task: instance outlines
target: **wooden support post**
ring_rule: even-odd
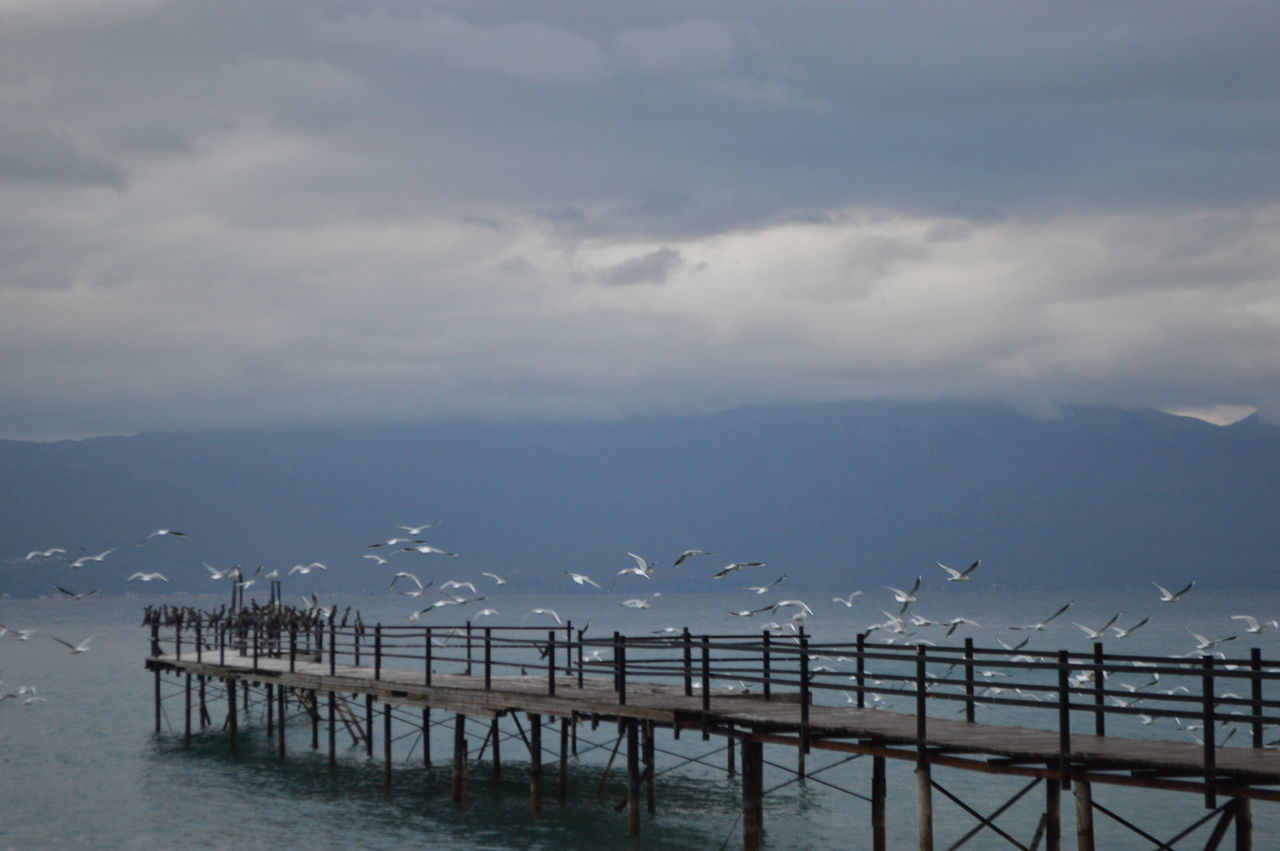
[[[275,710],[274,699],[274,685],[268,682],[265,686],[265,712],[267,724],[267,739],[272,740],[275,731],[274,714]]]
[[[388,790],[391,788],[392,774],[392,708],[390,704],[383,703],[383,736],[384,788]]]
[[[1045,782],[1045,845],[1046,851],[1061,851],[1061,794],[1062,784],[1059,780],[1049,776]],[[1051,762],[1047,767],[1051,770],[1055,767]]]
[[[762,843],[763,825],[763,744],[746,738],[742,743],[742,799],[743,843],[744,851],[758,851]]]
[[[1070,668],[1068,651],[1058,651],[1058,692],[1057,696],[1059,721],[1059,751],[1058,766],[1061,788],[1065,789],[1070,787],[1069,764],[1069,755],[1071,751],[1070,712]]]
[[[918,758],[916,769],[917,791],[917,810],[918,844],[920,851],[933,851],[933,825],[931,767],[926,755],[922,752]]]
[[[493,776],[495,780],[501,779],[501,757],[500,744],[501,742],[498,717],[494,717],[491,722],[490,731],[490,736],[492,743],[492,748]],[[485,632],[488,633],[488,627]]]
[[[1216,744],[1215,740],[1216,720],[1214,709],[1215,696],[1214,671],[1214,660],[1212,656],[1205,656],[1202,660],[1202,708],[1203,766],[1205,790],[1204,801],[1206,809],[1216,809],[1216,790],[1215,786],[1216,764]]]
[[[626,721],[627,755],[627,786],[628,836],[635,837],[639,835],[640,825],[640,782],[639,747],[637,721]]]
[[[652,814],[656,813],[655,744],[654,740],[655,726],[653,721],[646,721],[644,725],[644,735],[642,751],[643,764],[644,768],[643,774],[645,781],[646,807],[648,813]]]
[[[1262,665],[1261,648],[1253,647],[1250,652],[1251,690],[1251,714],[1255,717],[1251,723],[1252,741],[1252,748],[1260,748],[1264,747],[1263,736],[1263,723],[1260,717],[1263,712],[1263,685],[1261,677]]]
[[[1253,846],[1252,839],[1252,828],[1253,822],[1251,812],[1251,803],[1249,798],[1237,798],[1235,802],[1235,851],[1252,851]]]
[[[1077,779],[1074,784],[1076,823],[1077,845],[1078,851],[1095,851],[1093,821],[1093,810],[1091,790],[1091,783]]]
[[[337,698],[335,692],[329,690],[328,695],[328,765],[330,769],[336,768],[336,702]]]
[[[465,735],[465,715],[459,713],[455,714],[453,755],[451,779],[451,799],[454,804],[461,803],[465,797],[465,780],[464,773],[466,768],[467,746]]]
[[[206,677],[203,675],[198,675],[198,684],[199,716],[201,729],[207,727],[210,722],[210,718],[207,710],[206,695]]]
[[[282,684],[277,690],[277,729],[277,752],[278,758],[283,760],[286,755],[286,750],[285,721],[287,706],[287,691]]]
[[[422,712],[422,756],[424,766],[429,766],[431,759],[431,749],[430,745],[431,735],[431,720],[430,715],[431,711],[429,707],[423,707]]]
[[[318,692],[312,688],[309,692],[311,731],[311,749],[314,751],[319,749],[319,734],[320,712],[318,701]]]
[[[684,692],[685,696],[692,696],[692,637],[687,627],[684,627],[682,632],[684,684]]]
[[[735,739],[732,734],[733,730],[733,725],[729,723],[728,727],[729,733],[726,737],[726,769],[728,777],[735,777],[737,773],[735,759]]]
[[[366,716],[365,731],[366,756],[372,757],[373,753],[374,715],[374,696],[371,694],[365,696],[365,712]]]
[[[559,802],[561,806],[567,805],[568,799],[568,754],[570,738],[570,730],[571,718],[561,718],[560,734],[558,775],[559,791]]]
[[[530,810],[532,815],[536,817],[542,813],[542,720],[540,714],[530,713],[528,717],[530,728],[529,732],[530,766]]]
[[[886,762],[884,756],[872,756],[871,816],[873,851],[886,851],[886,812],[885,807],[887,792],[886,773]]]
[[[184,745],[190,745],[192,724],[191,721],[192,695],[191,674],[185,674],[184,702]]]
[[[1100,736],[1106,736],[1105,689],[1105,675],[1103,642],[1093,642],[1093,670],[1095,714],[1095,735]]]
[[[970,637],[966,637],[964,641],[964,651],[965,691],[966,698],[965,707],[965,721],[974,724],[976,711],[976,703],[975,699],[976,689],[974,674],[975,670],[974,657],[974,640]]]
[[[157,735],[161,732],[162,722],[161,687],[161,673],[159,667],[154,670],[154,731]]]
[[[236,692],[236,678],[226,678],[226,689],[228,697],[228,716],[227,721],[229,748],[229,753],[236,754],[238,728]]]

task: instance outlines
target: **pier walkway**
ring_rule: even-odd
[[[1074,789],[1077,848],[1093,849],[1093,814],[1100,810],[1158,847],[1169,848],[1201,825],[1216,819],[1206,848],[1215,848],[1231,832],[1237,849],[1252,848],[1250,801],[1280,801],[1280,753],[1262,742],[1264,728],[1279,722],[1280,703],[1263,698],[1280,674],[1257,655],[1235,661],[1107,655],[1098,644],[1092,654],[1036,653],[961,647],[902,647],[859,640],[855,645],[822,645],[803,635],[790,642],[768,635],[585,638],[571,629],[409,627],[339,628],[331,623],[299,626],[263,617],[237,623],[152,623],[152,650],[145,663],[156,679],[156,726],[160,729],[161,675],[185,677],[186,735],[191,736],[192,700],[199,699],[199,719],[208,719],[205,683],[223,681],[231,748],[238,732],[236,687],[264,689],[268,721],[284,726],[287,699],[303,707],[311,721],[314,748],[327,721],[331,763],[337,726],[343,725],[373,753],[380,704],[388,784],[391,780],[391,710],[419,710],[424,732],[432,709],[455,715],[454,796],[465,796],[466,721],[488,721],[496,760],[499,718],[526,715],[532,813],[541,811],[542,724],[559,719],[562,796],[569,739],[583,721],[617,723],[619,748],[625,739],[629,831],[638,833],[642,801],[653,807],[653,736],[658,729],[723,737],[740,752],[743,848],[759,848],[763,837],[763,746],[792,748],[800,777],[805,773],[805,754],[818,749],[872,757],[870,808],[870,847],[885,848],[885,759],[914,762],[919,848],[933,848],[932,793],[940,792],[970,812],[978,825],[952,848],[985,829],[1020,848],[1061,848],[1061,791]],[[1031,843],[1020,842],[994,824],[1001,809],[984,817],[931,778],[934,765],[1030,779],[1005,807],[1043,781],[1045,809]],[[1134,786],[1200,795],[1205,813],[1177,837],[1161,840],[1091,800],[1094,784]],[[1136,718],[1172,718],[1186,733],[1182,742],[1107,733],[1107,724],[1132,726]],[[995,710],[1004,705],[1045,727],[975,722],[975,709]],[[912,713],[871,708],[886,696],[915,705]],[[1165,688],[1109,682],[1139,675]],[[364,698],[364,718],[356,711],[339,695]],[[1003,670],[1002,688],[987,687],[995,670]],[[1222,746],[1239,731],[1239,746]]]

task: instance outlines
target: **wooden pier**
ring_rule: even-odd
[[[234,751],[249,688],[261,690],[268,726],[285,727],[285,702],[292,699],[310,721],[313,749],[325,731],[332,766],[340,728],[373,755],[381,717],[385,783],[392,784],[392,718],[421,723],[424,761],[430,762],[431,711],[453,715],[452,796],[456,802],[467,797],[467,725],[481,724],[496,771],[500,771],[498,720],[512,717],[528,750],[531,815],[542,812],[543,725],[559,719],[559,797],[565,802],[569,752],[581,722],[618,724],[614,755],[624,748],[628,832],[639,833],[642,809],[655,810],[654,741],[659,730],[725,738],[729,773],[741,773],[742,847],[756,849],[763,843],[764,746],[791,750],[799,778],[806,774],[806,755],[818,750],[871,758],[868,825],[869,847],[885,849],[886,760],[914,763],[918,848],[935,848],[932,802],[937,791],[974,816],[975,829],[944,844],[955,849],[982,831],[993,831],[1018,848],[1062,848],[1061,793],[1074,794],[1077,849],[1094,849],[1094,814],[1115,820],[1158,848],[1172,848],[1208,821],[1214,824],[1205,848],[1216,848],[1231,833],[1237,850],[1253,848],[1251,801],[1280,801],[1280,753],[1264,745],[1263,728],[1280,722],[1280,702],[1264,698],[1280,667],[1255,653],[1241,660],[1110,655],[1099,644],[1088,654],[976,648],[970,640],[957,647],[900,647],[858,639],[856,644],[818,644],[803,634],[791,641],[770,634],[587,638],[569,625],[551,631],[525,627],[351,627],[261,612],[232,619],[150,616],[151,650],[145,665],[155,674],[156,732],[161,730],[161,677],[176,676],[182,681],[185,737],[211,720],[207,684],[221,681],[229,746]],[[1176,836],[1161,840],[1093,800],[1093,787],[1106,784],[1194,794],[1204,812]],[[935,766],[1023,778],[1028,781],[1004,806],[985,816],[932,778]],[[1042,783],[1044,808],[1033,838],[1021,842],[994,823],[1001,812]],[[1171,719],[1195,732],[1176,742],[1108,735],[1106,728],[1138,717]],[[976,722],[974,714],[1003,706],[1044,719],[1044,728]],[[1109,679],[1136,674],[1174,688],[1112,687]],[[886,696],[913,704],[913,713],[870,708]],[[1001,689],[985,686],[994,671],[1002,672]],[[285,756],[285,735],[276,735],[280,758]],[[1223,746],[1240,730],[1240,746]],[[838,659],[845,669],[814,663]]]

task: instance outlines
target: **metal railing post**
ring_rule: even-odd
[[[690,633],[688,627],[684,627],[682,633],[684,668],[684,690],[685,696],[692,696],[692,638]]]
[[[1216,695],[1215,691],[1214,662],[1212,656],[1203,656],[1202,661],[1202,724],[1204,763],[1205,807],[1209,809],[1216,809],[1216,788],[1215,779],[1216,769],[1215,714],[1214,707]]]
[[[1060,788],[1065,789],[1070,788],[1069,757],[1071,748],[1070,733],[1070,668],[1068,651],[1058,651],[1058,703],[1059,725],[1059,758]]]
[[[555,696],[556,684],[555,680],[556,672],[556,635],[555,630],[549,630],[547,634],[548,645],[547,646],[547,675],[548,679],[547,683],[548,693],[549,696]]]
[[[964,639],[964,651],[965,693],[966,697],[965,708],[965,720],[970,723],[975,722],[976,714],[976,689],[974,677],[975,672],[974,657],[974,642],[971,636]]]
[[[771,637],[770,633],[767,629],[762,631],[762,667],[763,689],[764,696],[766,700],[771,700]]]
[[[1095,642],[1093,646],[1093,663],[1095,718],[1095,733],[1099,736],[1106,736],[1105,687],[1104,652],[1102,642]]]
[[[1252,731],[1252,748],[1263,748],[1263,722],[1261,718],[1263,711],[1263,685],[1261,676],[1262,666],[1260,648],[1254,646],[1251,650],[1250,659],[1251,681],[1251,712],[1254,717],[1251,725]]]
[[[491,628],[486,626],[484,629],[484,689],[487,691],[491,689],[491,684],[492,672],[491,668],[492,662],[492,647]]]

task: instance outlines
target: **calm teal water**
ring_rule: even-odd
[[[723,751],[677,769],[683,757],[714,751],[723,743],[686,732],[678,742],[659,732],[659,813],[643,818],[641,839],[628,843],[625,812],[614,811],[623,794],[621,759],[599,797],[596,790],[615,734],[613,727],[580,728],[580,757],[571,764],[571,805],[563,810],[555,803],[556,767],[548,765],[543,781],[549,797],[540,820],[528,816],[528,778],[518,740],[504,742],[502,779],[494,781],[487,758],[472,768],[470,801],[459,809],[449,804],[449,728],[433,731],[434,767],[423,768],[415,734],[398,727],[394,789],[384,793],[381,763],[340,739],[339,768],[328,771],[324,752],[309,751],[309,731],[298,721],[288,737],[289,759],[279,762],[260,725],[244,737],[240,754],[230,756],[221,730],[212,729],[184,748],[177,680],[165,680],[167,732],[152,734],[152,680],[141,664],[148,644],[139,624],[143,603],[220,604],[223,600],[185,598],[58,600],[0,600],[0,624],[38,630],[28,641],[0,637],[0,678],[12,689],[33,684],[45,702],[0,701],[0,848],[255,848],[285,844],[324,848],[398,848],[413,845],[465,849],[618,847],[700,849],[740,844],[738,781],[725,778]],[[912,608],[938,621],[962,614],[985,625],[969,632],[980,646],[994,646],[996,635],[1012,643],[1026,635],[1001,627],[1042,620],[1070,598],[1076,605],[1032,640],[1036,650],[1087,650],[1090,642],[1072,621],[1098,626],[1118,610],[1125,627],[1150,614],[1152,621],[1127,641],[1108,641],[1112,652],[1173,654],[1194,648],[1188,629],[1214,638],[1241,631],[1229,614],[1280,615],[1280,593],[1194,592],[1177,605],[1161,605],[1154,593],[1010,594],[974,592],[933,593]],[[810,760],[811,780],[786,785],[796,755],[788,749],[767,747],[766,798],[765,822],[769,848],[860,848],[869,843],[868,804],[825,784],[868,793],[870,765],[864,759],[819,771],[839,758],[814,752]],[[617,594],[493,595],[488,602],[503,613],[490,624],[543,624],[529,609],[546,606],[591,627],[589,635],[648,632],[666,625],[718,632],[757,630],[762,622],[731,617],[726,612],[773,600],[738,591],[720,595],[664,595],[647,611],[626,610]],[[1194,796],[1097,787],[1095,796],[1108,807],[1130,815],[1160,838],[1169,838],[1199,816],[1202,801]],[[806,625],[815,641],[849,641],[890,606],[887,592],[870,590],[850,609],[829,600],[838,592],[801,594],[816,612]],[[910,764],[889,762],[891,847],[914,847],[914,788]],[[992,810],[1021,787],[1022,781],[939,770],[934,778],[981,811]],[[327,600],[359,606],[367,622],[404,623],[413,601],[385,596]],[[955,806],[938,796],[934,816],[940,848],[956,840],[974,824]],[[1040,792],[1034,791],[999,820],[1000,825],[1028,843],[1039,812]],[[1264,632],[1223,645],[1233,656],[1245,656],[1255,644],[1272,658],[1280,657],[1280,632]],[[1100,847],[1122,849],[1150,846],[1098,817]],[[1280,805],[1254,804],[1258,838],[1280,836]],[[1187,740],[1167,723],[1143,727],[1135,722],[1131,734]],[[74,656],[49,636],[76,642],[95,635],[89,652]],[[1053,717],[986,717],[1052,728]],[[1006,847],[989,833],[965,847]],[[920,634],[941,641],[937,627]],[[1063,832],[1073,829],[1068,805]],[[1230,745],[1247,743],[1243,729]],[[944,703],[941,715],[960,711]]]

